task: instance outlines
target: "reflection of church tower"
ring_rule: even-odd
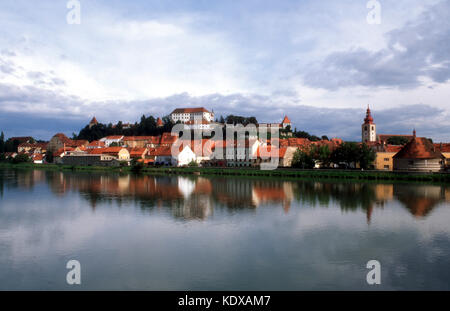
[[[374,121],[372,116],[371,115],[371,111],[369,107],[368,106],[366,114],[366,118],[364,119],[364,123],[362,126],[362,142],[367,143],[376,141],[376,126],[373,121]]]

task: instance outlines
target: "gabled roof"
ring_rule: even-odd
[[[158,117],[157,120],[156,124],[158,127],[162,127],[163,126],[163,122],[161,118]]]
[[[106,140],[120,140],[124,138],[124,136],[122,135],[113,135],[105,137]]]
[[[201,113],[205,112],[210,113],[209,111],[202,107],[198,107],[200,108],[178,108],[174,110],[171,114],[180,113]]]
[[[434,144],[434,145],[440,152],[445,153],[450,153],[450,143],[442,143],[440,144]]]
[[[98,124],[98,122],[95,116],[94,116],[90,122],[89,124]]]
[[[291,122],[287,116],[285,116],[282,122],[282,124],[286,124],[286,123],[290,124]]]
[[[87,145],[89,146],[87,147],[105,147],[105,143],[101,141],[93,141]]]
[[[404,146],[394,157],[396,159],[434,159],[443,157],[441,153],[437,149],[429,139],[422,137],[414,137],[411,141]]]

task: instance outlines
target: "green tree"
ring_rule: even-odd
[[[310,152],[307,152],[299,149],[294,153],[292,163],[292,167],[297,168],[306,169],[310,169],[314,168],[315,164],[314,158],[312,157]]]
[[[352,165],[356,166],[356,163],[359,161],[360,157],[360,153],[358,144],[353,142],[345,142],[335,149],[331,155],[331,161],[336,164],[340,164],[344,163],[347,167],[351,167]]]
[[[323,167],[329,167],[329,166],[331,162],[331,152],[328,146],[329,145],[324,145],[320,146],[316,146],[312,147],[311,151],[311,155],[313,159],[321,163]]]
[[[403,136],[392,136],[387,139],[387,143],[391,145],[404,145],[409,142],[408,138],[407,138]]]
[[[24,154],[19,154],[14,158],[12,159],[12,163],[16,164],[21,163],[31,162],[31,158],[28,155]]]
[[[48,163],[53,163],[54,159],[54,156],[52,152],[51,151],[47,151],[45,157],[45,161]]]
[[[364,169],[369,169],[375,160],[376,158],[376,153],[368,146],[366,144],[362,144],[359,151],[359,163],[361,168]]]
[[[198,167],[198,163],[196,161],[192,160],[188,165],[188,167]]]
[[[0,134],[0,153],[4,153],[5,151],[5,137],[3,131]]]

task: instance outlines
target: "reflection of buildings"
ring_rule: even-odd
[[[441,202],[446,200],[445,192],[449,190],[440,186],[430,185],[417,185],[413,188],[406,184],[399,184],[394,186],[394,194],[397,199],[404,204],[407,209],[416,217],[424,217],[428,215],[435,206]]]
[[[257,206],[269,203],[281,203],[285,212],[288,212],[291,206],[291,202],[293,199],[293,186],[291,182],[283,182],[280,187],[280,182],[267,181],[265,182],[256,182],[253,187],[252,194],[252,200],[256,207]]]
[[[294,181],[285,182],[281,180],[216,177],[208,178],[197,176],[148,176],[42,171],[14,171],[5,180],[0,174],[0,190],[6,187],[16,187],[30,189],[39,183],[47,182],[50,189],[56,196],[63,196],[71,192],[80,194],[94,209],[100,204],[132,205],[139,207],[143,212],[156,209],[168,213],[173,217],[186,220],[197,219],[202,220],[212,216],[216,210],[232,211],[253,210],[260,206],[269,206],[282,207],[287,213],[292,205],[319,206],[337,205],[345,212],[365,211],[369,224],[375,208],[383,208],[388,201],[398,200],[414,217],[427,217],[440,202],[450,202],[450,186],[411,184],[339,183],[328,182]]]

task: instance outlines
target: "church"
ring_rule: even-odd
[[[373,167],[378,170],[397,171],[435,172],[443,171],[446,158],[440,151],[429,139],[422,137],[416,137],[416,131],[414,130],[413,135],[377,135],[376,126],[369,106],[366,112],[366,116],[362,125],[362,142],[371,147],[376,153],[376,159]],[[406,138],[406,144],[402,145],[393,145],[388,143],[390,138],[401,137]]]

